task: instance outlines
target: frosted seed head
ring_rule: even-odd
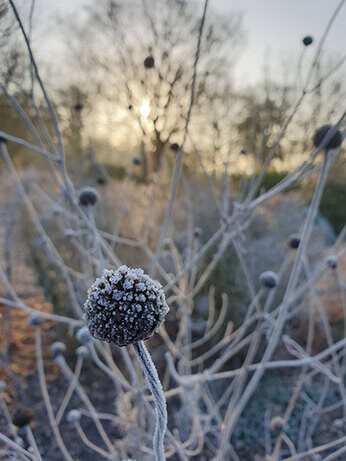
[[[91,187],[84,187],[79,193],[79,204],[82,206],[94,206],[97,202],[99,200],[99,196],[98,192],[95,188]]]
[[[144,66],[146,69],[150,69],[154,67],[155,63],[153,56],[147,56],[144,60]]]
[[[81,418],[81,413],[79,410],[75,409],[74,409],[72,410],[71,410],[67,413],[66,418],[67,422],[71,423],[78,422]]]
[[[122,346],[129,345],[148,338],[157,332],[169,309],[167,305],[163,289],[160,283],[153,280],[140,269],[133,269],[124,265],[115,270],[105,270],[102,276],[95,281],[88,291],[88,295],[85,305],[84,319],[91,335],[97,339]]]
[[[334,129],[332,125],[325,125],[316,130],[316,131],[313,138],[313,143],[315,147],[318,147],[323,144],[324,145],[324,149],[334,149],[340,147],[342,143],[343,139],[340,130],[335,130]],[[324,140],[326,137],[330,130],[334,130],[334,132],[334,133],[327,143],[326,144]],[[328,137],[330,136],[329,134]]]
[[[290,248],[293,249],[297,249],[299,247],[300,241],[300,236],[298,234],[294,234],[290,236],[289,239],[288,243]]]
[[[277,274],[271,271],[265,271],[260,275],[259,279],[262,286],[270,289],[275,287],[277,283]]]
[[[87,327],[82,327],[77,331],[76,336],[77,339],[80,343],[85,344],[90,343],[88,342],[92,341],[92,337]]]
[[[29,318],[29,323],[34,326],[38,326],[42,324],[44,322],[44,318],[39,314],[36,313],[32,314],[31,314]]]
[[[331,269],[336,269],[338,265],[337,259],[333,256],[329,256],[326,260],[326,262],[327,266]]]
[[[56,357],[65,353],[66,351],[66,347],[64,343],[59,341],[55,342],[51,345],[51,351],[54,356],[55,357]]]
[[[304,45],[304,46],[308,46],[312,44],[313,42],[313,37],[309,35],[305,36],[302,40],[302,41]]]
[[[76,350],[76,353],[78,357],[84,358],[88,356],[89,355],[89,351],[87,347],[83,346],[79,346]]]

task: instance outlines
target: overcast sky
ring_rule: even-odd
[[[316,40],[320,38],[332,14],[341,0],[209,0],[209,6],[221,12],[239,11],[243,13],[243,24],[246,37],[246,42],[237,62],[234,72],[237,83],[253,83],[263,75],[264,61],[274,62],[283,59],[297,61],[301,48],[301,38],[307,34],[311,34]],[[84,6],[93,0],[37,0],[37,8],[46,13],[47,23],[52,34],[52,40],[59,41],[59,35],[55,36],[51,27],[54,23],[55,17],[73,13],[77,19]],[[327,40],[326,49],[333,55],[341,57],[346,52],[346,6],[344,6],[337,19]],[[203,0],[197,0],[202,9]],[[37,12],[37,21],[40,16]]]

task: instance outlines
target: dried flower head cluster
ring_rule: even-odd
[[[85,311],[84,318],[91,334],[96,338],[106,342],[115,343],[119,346],[123,346],[147,339],[158,329],[169,309],[167,305],[161,284],[153,280],[140,269],[133,269],[124,265],[115,270],[105,270],[102,276],[95,281],[88,291],[88,297],[85,303]]]

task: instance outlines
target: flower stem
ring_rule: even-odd
[[[149,353],[145,345],[140,341],[133,345],[139,362],[144,373],[150,390],[153,396],[155,402],[156,416],[156,423],[153,443],[154,449],[155,461],[163,461],[166,459],[164,453],[164,438],[167,426],[167,415],[166,402],[161,383],[159,379],[157,371]]]

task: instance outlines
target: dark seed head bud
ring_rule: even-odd
[[[305,36],[302,40],[303,44],[306,46],[308,46],[312,44],[313,42],[313,37],[309,35]]]
[[[92,187],[84,187],[79,193],[79,204],[83,206],[92,206],[96,204],[99,198],[99,195],[96,189]]]
[[[76,422],[78,422],[81,418],[81,413],[79,410],[73,409],[75,410],[71,410],[67,413],[66,418],[67,422],[71,423]]]
[[[198,227],[197,226],[194,230],[194,236],[195,238],[199,238],[202,234],[202,229]]]
[[[80,113],[83,109],[84,106],[82,105],[84,104],[78,103],[74,105],[74,110],[78,113]]]
[[[66,348],[65,344],[59,341],[55,342],[51,345],[51,351],[55,358],[56,356],[62,355],[66,352]]]
[[[300,236],[296,234],[294,234],[289,237],[289,241],[288,243],[290,248],[293,249],[297,249],[299,247],[300,241]]]
[[[34,418],[34,413],[32,409],[24,406],[25,405],[18,405],[14,413],[12,420],[14,425],[20,428],[21,428],[30,424]]]
[[[178,151],[180,147],[178,143],[173,143],[170,145],[170,149],[175,152],[177,152]]]
[[[315,147],[319,147],[319,146],[323,145],[325,149],[333,149],[337,148],[341,146],[343,140],[341,132],[339,130],[335,130],[332,125],[325,125],[316,130],[313,139],[313,143]],[[327,143],[323,140],[328,136],[329,139]],[[331,136],[330,130],[333,130],[334,134]]]
[[[44,318],[39,314],[36,313],[32,314],[31,314],[29,319],[29,323],[34,326],[38,326],[40,325],[44,322]]]
[[[140,165],[141,163],[141,159],[138,157],[133,157],[132,161],[134,165]]]
[[[333,256],[329,256],[326,260],[327,266],[331,269],[336,269],[338,265],[337,259]]]
[[[76,336],[77,339],[80,343],[85,344],[90,343],[88,342],[92,341],[92,337],[87,327],[82,327],[77,331]]]
[[[241,156],[242,155],[246,155],[246,151],[243,147],[240,151]]]
[[[128,109],[130,112],[133,108],[133,105],[131,104],[128,105]]]
[[[259,279],[262,286],[270,289],[275,287],[277,283],[277,274],[271,271],[265,271],[260,275]]]
[[[163,289],[160,283],[153,280],[140,269],[133,269],[124,265],[115,270],[105,270],[102,276],[95,281],[88,291],[88,297],[85,303],[85,311],[84,318],[91,334],[98,339],[121,346],[125,346],[148,338],[157,332],[169,309],[167,305]]]
[[[155,63],[153,56],[147,56],[144,60],[144,67],[148,69],[150,69],[154,67]]]

